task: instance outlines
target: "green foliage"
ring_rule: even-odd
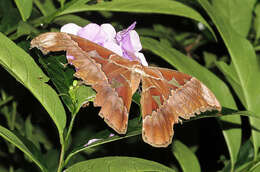
[[[18,8],[21,16],[23,20],[24,21],[25,21],[30,17],[32,10],[33,1],[31,0],[15,0],[16,5]]]
[[[194,171],[195,172],[199,172],[201,171],[200,167],[199,162],[196,156],[187,146],[180,142],[181,141],[175,140],[172,146],[172,151],[177,160],[178,160],[183,171],[184,172]]]
[[[112,157],[108,157],[95,159],[81,162],[74,165],[67,169],[66,171],[70,172],[85,171],[83,172],[102,171],[114,171],[112,172],[129,171],[137,172],[140,171],[157,171],[172,172],[176,171],[157,163],[155,163],[155,162],[137,158],[129,157],[120,157],[114,156]]]
[[[260,31],[260,3],[255,0],[240,1],[236,0],[200,0],[196,1],[188,0],[152,0],[148,1],[132,0],[44,0],[8,0],[0,2],[0,83],[0,137],[0,171],[83,171],[216,171],[255,171],[259,171],[260,125],[260,67],[259,63]],[[49,31],[58,31],[63,24],[74,23],[83,26],[91,22],[100,24],[105,23],[111,23],[117,28],[125,28],[137,19],[136,29],[140,36],[143,48],[143,52],[151,65],[176,68],[178,70],[196,77],[212,90],[223,107],[222,113],[206,112],[189,120],[184,120],[182,125],[175,125],[175,134],[172,145],[165,149],[153,148],[144,143],[140,137],[142,124],[140,118],[140,92],[134,93],[127,134],[110,136],[112,132],[98,116],[98,108],[94,108],[91,102],[95,99],[95,91],[83,84],[73,76],[75,70],[67,63],[64,52],[43,55],[37,50],[29,50],[30,39],[41,33]],[[214,137],[221,132],[221,138],[212,141],[205,136],[208,129]],[[206,124],[216,120],[215,125]],[[93,143],[88,143],[93,139],[99,139]],[[212,147],[208,148],[201,145],[207,145]],[[192,130],[187,128],[193,126]]]
[[[35,152],[39,150],[35,148],[34,145],[24,138],[21,138],[20,140],[19,136],[15,135],[14,133],[7,129],[1,126],[0,127],[0,133],[1,137],[2,137],[8,141],[13,144],[21,150],[33,161],[37,164],[42,171],[47,171],[45,166],[43,164],[42,156],[40,152]]]

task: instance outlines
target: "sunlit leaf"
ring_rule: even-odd
[[[102,172],[111,171],[116,172],[129,171],[133,172],[146,171],[159,171],[168,172],[172,172],[176,171],[170,168],[156,162],[138,158],[130,157],[125,157],[116,156],[112,157],[108,157],[89,160],[78,163],[66,169],[66,172],[79,172],[77,171],[91,172],[104,171]]]
[[[235,102],[230,91],[224,82],[206,68],[197,63],[195,60],[186,56],[175,49],[163,43],[151,38],[142,37],[141,41],[144,48],[149,50],[161,57],[173,66],[182,72],[187,73],[197,78],[210,88],[213,91],[223,107],[235,109],[236,107]],[[227,143],[231,158],[234,163],[239,151],[240,145],[241,135],[241,131],[240,127],[233,128],[228,126],[224,127],[230,129],[226,130],[223,130],[223,134]],[[224,116],[219,119],[223,120],[224,124],[236,124],[238,127],[241,124],[239,116]]]
[[[257,0],[248,0],[244,1],[238,0],[213,0],[212,3],[214,7],[230,24],[230,26],[234,28],[237,32],[238,33],[244,37],[246,37],[247,36],[251,26],[252,17],[254,5]]]
[[[88,24],[90,23],[90,21],[86,19],[76,15],[68,14],[69,15],[64,15],[56,17],[53,21],[53,23],[55,23],[61,25],[61,26],[69,23],[74,23],[78,25],[83,27]]]
[[[29,90],[36,97],[46,110],[56,125],[58,129],[59,134],[62,144],[63,140],[63,130],[65,126],[66,122],[66,116],[65,111],[59,98],[56,92],[47,84],[48,78],[37,65],[31,57],[22,49],[2,34],[0,32],[0,63],[12,76]]]
[[[184,172],[199,172],[201,171],[199,162],[195,154],[185,145],[178,140],[174,140],[173,144],[172,145],[172,151],[174,155],[179,163],[183,171]]]
[[[206,21],[198,12],[188,6],[184,5],[184,4],[177,1],[167,0],[152,0],[146,1],[134,0],[128,1],[130,0],[117,0],[100,2],[96,4],[88,5],[85,3],[89,1],[87,0],[77,0],[79,1],[74,1],[65,5],[65,10],[58,14],[59,15],[69,14],[72,13],[86,11],[105,11],[124,12],[147,13],[151,13],[164,14],[175,15],[190,18],[199,22],[203,23],[212,33],[214,36],[214,32]]]
[[[30,17],[32,10],[32,8],[33,0],[14,0],[17,6],[22,17],[23,21],[25,21]]]
[[[255,113],[255,115],[260,115],[260,102],[259,104],[260,94],[255,94],[260,92],[260,86],[259,88],[260,80],[260,72],[259,59],[257,58],[253,48],[251,44],[247,39],[243,37],[235,30],[233,28],[229,21],[229,19],[222,15],[218,8],[216,8],[212,5],[206,0],[198,0],[211,18],[222,38],[227,48],[231,58],[231,65],[220,61],[218,64],[219,69],[225,74],[225,76],[233,88],[246,109]],[[260,145],[260,133],[254,129],[260,129],[260,120],[254,118],[250,118],[250,122],[253,128],[252,131],[252,136],[255,153],[255,158],[256,158]],[[233,164],[236,162],[234,160]]]

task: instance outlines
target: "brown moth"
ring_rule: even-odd
[[[155,147],[166,147],[172,142],[172,138],[174,133],[173,129],[173,125],[181,120],[180,118],[187,119],[208,110],[216,110],[221,111],[221,105],[213,94],[205,85],[195,78],[189,75],[177,71],[164,68],[154,67],[147,67],[142,65],[137,61],[130,61],[97,44],[83,38],[70,34],[59,32],[51,32],[42,34],[31,41],[31,48],[36,47],[44,53],[59,51],[66,51],[68,55],[75,57],[69,58],[68,62],[76,67],[76,71],[75,76],[83,80],[86,85],[90,85],[97,93],[94,102],[94,106],[101,106],[99,114],[110,127],[120,134],[125,134],[127,130],[128,118],[132,96],[139,87],[140,82],[142,82],[141,104],[142,110],[142,117],[143,121],[142,134],[143,140],[147,143]]]

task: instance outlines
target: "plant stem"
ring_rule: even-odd
[[[65,150],[68,144],[69,137],[71,133],[73,126],[76,115],[75,113],[72,113],[72,119],[71,119],[67,134],[66,135],[65,139],[64,144],[61,145],[62,149],[61,147],[61,153],[60,155],[58,168],[57,172],[61,172],[63,168],[66,164],[66,162],[64,165],[64,160]]]
[[[65,143],[67,143],[72,130],[74,122],[76,115],[74,112],[72,115],[72,119],[71,119],[67,134],[66,133]]]
[[[58,168],[57,172],[61,172],[63,168],[64,158],[65,148],[65,144],[62,144],[61,147],[61,152],[59,162]]]

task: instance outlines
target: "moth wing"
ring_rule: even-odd
[[[105,122],[113,129],[120,134],[126,133],[128,120],[128,116],[131,103],[132,96],[138,87],[140,80],[140,76],[130,70],[131,66],[135,65],[139,65],[139,63],[135,61],[130,62],[130,61],[122,58],[111,51],[99,45],[80,37],[60,32],[49,32],[40,35],[31,41],[31,48],[36,47],[44,53],[60,51],[66,51],[71,58],[67,59],[69,63],[75,66],[76,70],[75,76],[83,80],[85,84],[90,85],[97,93],[94,102],[94,106],[100,106],[101,108],[99,115],[104,118]]]
[[[142,135],[144,141],[149,144],[156,147],[166,147],[172,142],[172,138],[174,133],[173,129],[173,125],[179,121],[179,117],[186,119],[195,116],[195,113],[200,114],[198,113],[203,112],[209,110],[221,110],[221,106],[218,101],[214,95],[205,85],[195,78],[183,73],[173,70],[161,68],[151,67],[144,67],[144,71],[146,75],[142,75],[142,90],[141,101],[143,122]]]

